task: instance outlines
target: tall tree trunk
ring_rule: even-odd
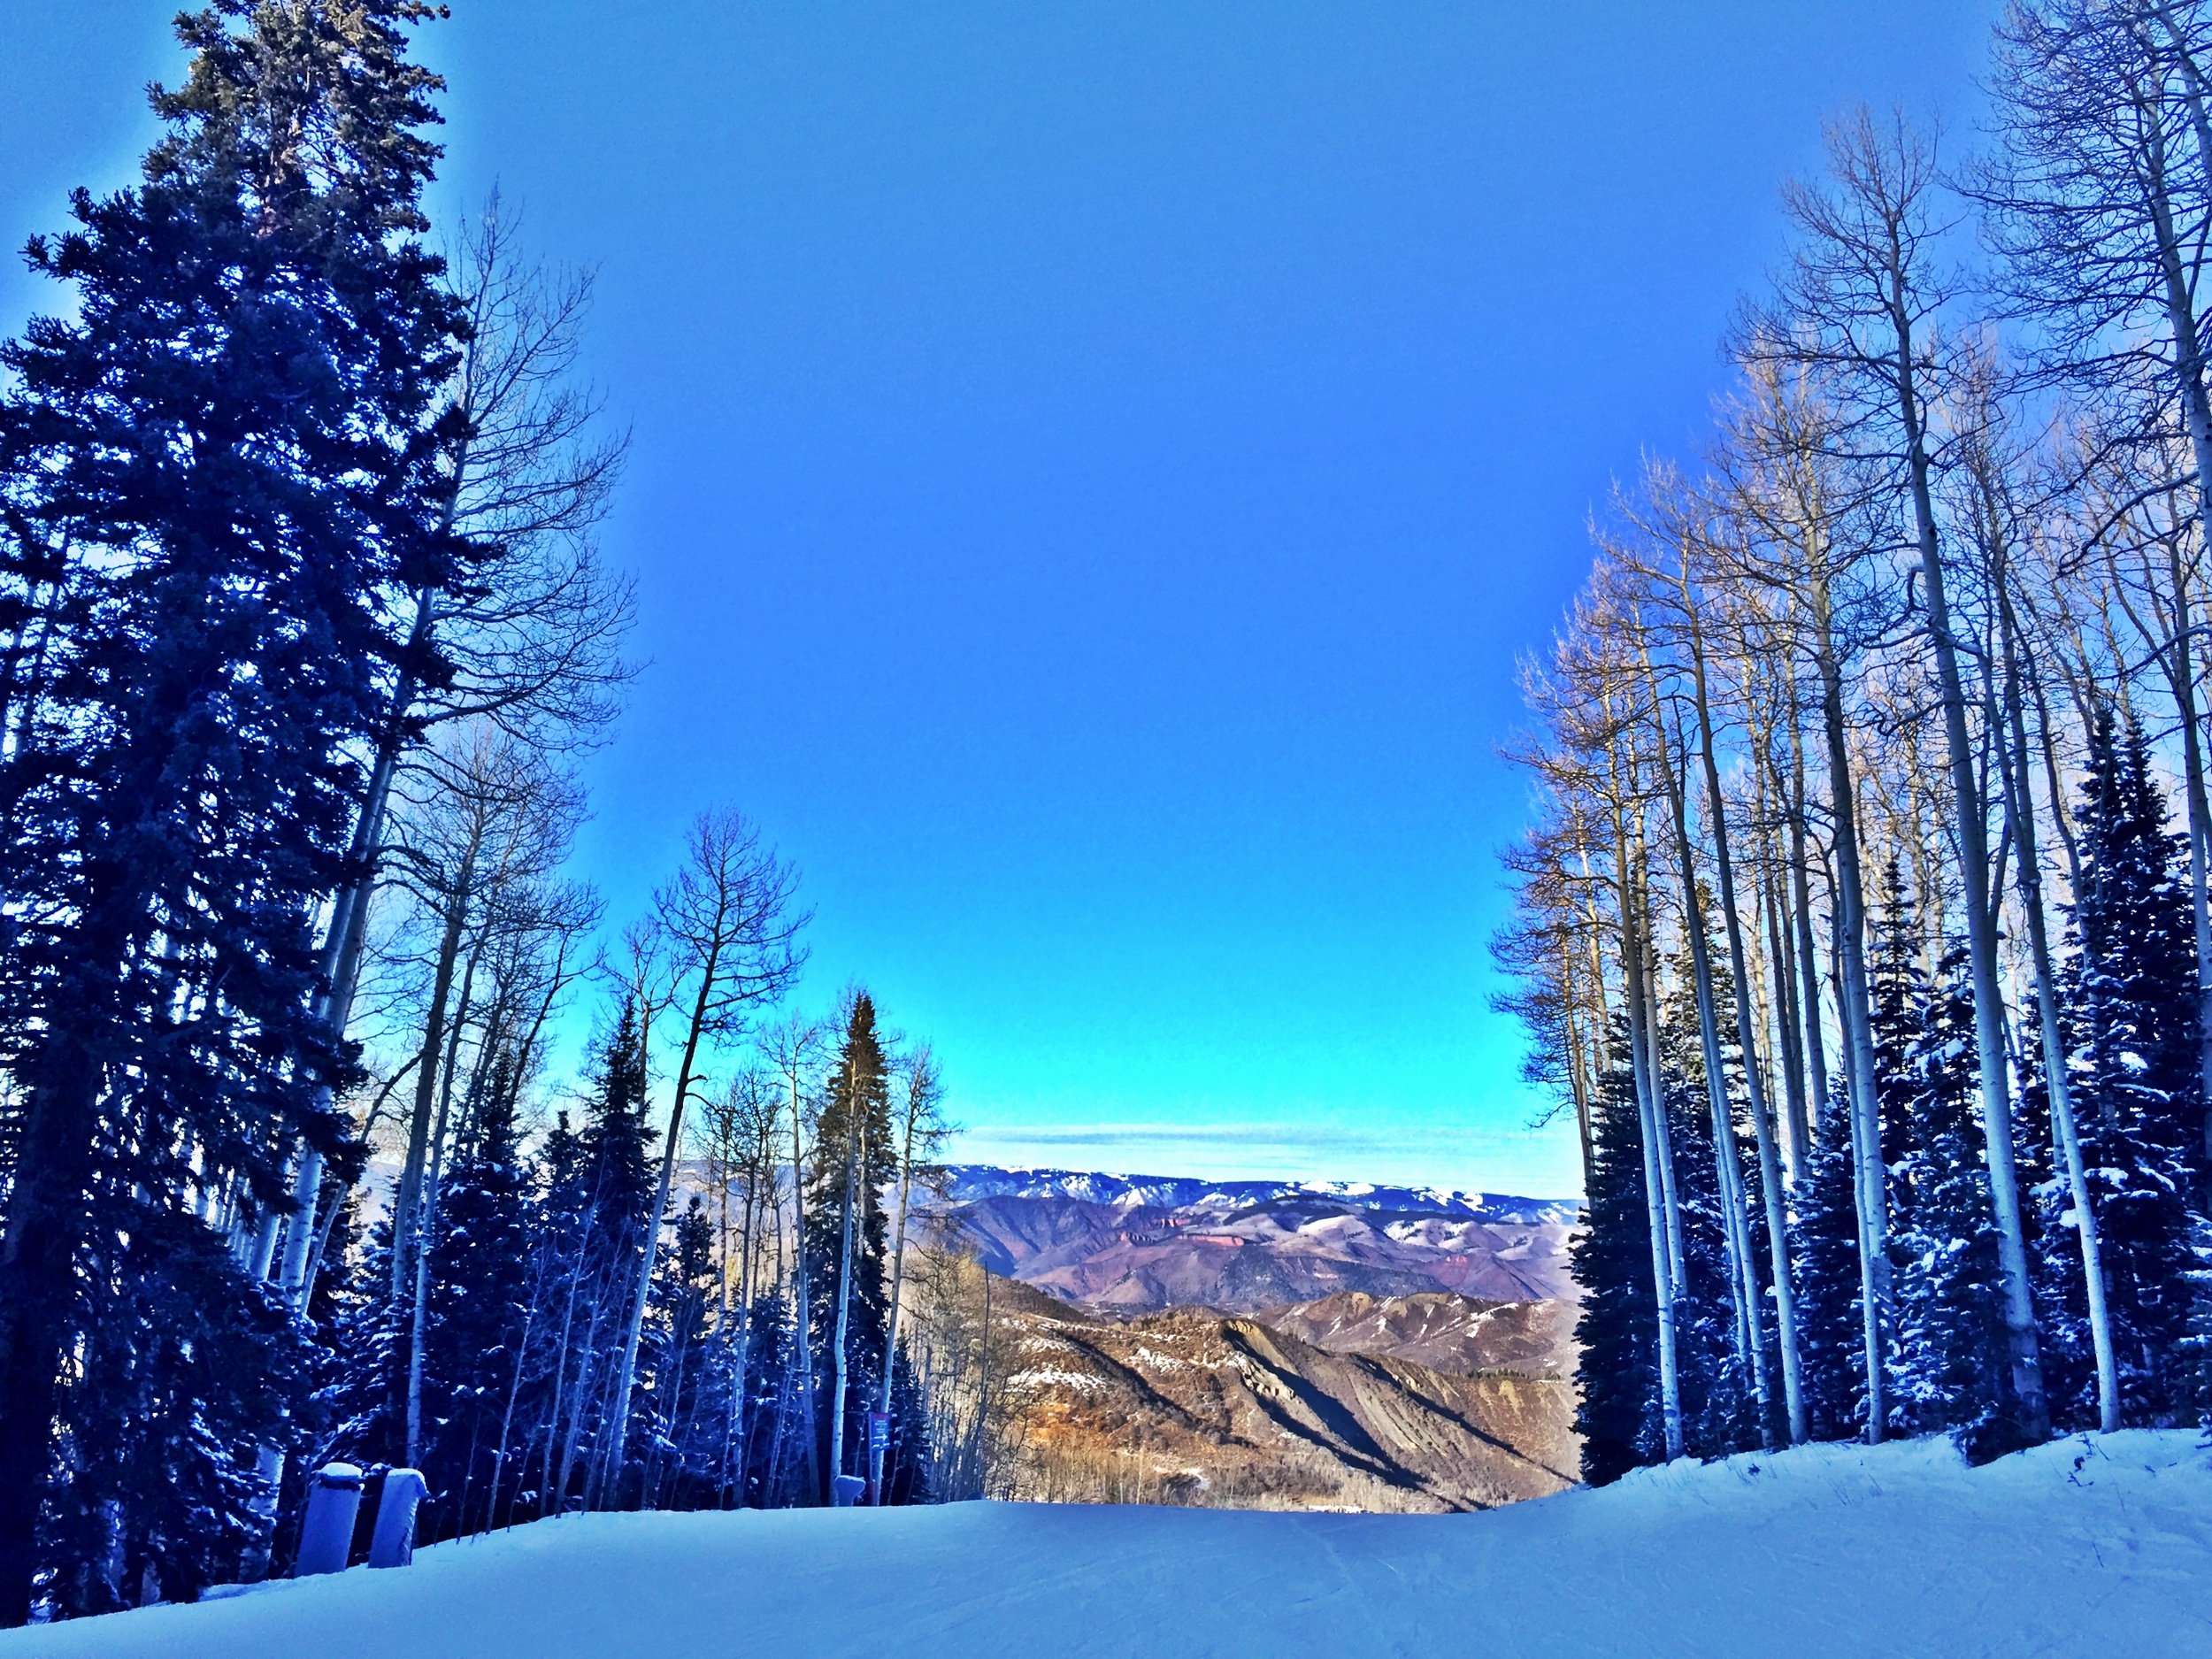
[[[2098,1381],[2101,1432],[2111,1433],[2120,1426],[2120,1399],[2101,1254],[2098,1223],[2093,1208],[2071,1099],[2067,1051],[2059,1025],[2057,986],[2047,935],[2032,796],[2030,788],[2029,757],[2010,600],[1998,588],[2011,746],[2009,757],[2001,754],[2005,805],[2020,852],[2017,879],[2030,939],[2047,1087],[2055,1132],[2065,1168],[2074,1210]]]
[[[1646,954],[1636,921],[1640,908],[1631,875],[1626,830],[1616,813],[1616,845],[1622,960],[1626,982],[1630,1069],[1638,1105],[1653,1267],[1663,1425],[1667,1456],[1671,1461],[1686,1455],[1679,1384],[1676,1312],[1678,1279],[1669,1242],[1666,1190],[1661,1173],[1659,1121],[1664,1105],[1651,1086],[1656,1070],[1647,1063],[1654,1047],[1647,1025],[1643,964]]]
[[[1740,1184],[1740,1166],[1718,1029],[1707,927],[1693,844],[1688,830],[1685,789],[1672,757],[1672,744],[1655,680],[1651,688],[1661,746],[1659,765],[1667,787],[1671,822],[1681,874],[1685,933],[1689,949],[1724,1233],[1724,1249],[1735,1305],[1739,1356],[1757,1398],[1763,1442],[1771,1443],[1771,1399],[1761,1323],[1756,1315],[1756,1285]]]
[[[2177,392],[2194,465],[2200,544],[2212,549],[2212,388],[2208,388],[2201,327],[2196,319],[2191,254],[2170,197],[2162,128],[2154,118],[2145,123],[2152,164],[2138,171],[2156,237]],[[2184,708],[2185,742],[2192,758],[2187,795],[2193,848],[2192,880],[2198,978],[2199,1079],[2206,1160],[2212,1161],[2212,911],[2208,911],[2203,847],[2212,841],[2212,810],[2208,810],[2201,762],[2193,758],[2200,739],[2192,709]],[[2212,168],[2212,120],[2206,119],[2202,73],[2176,33],[2173,41],[2177,58],[2190,83],[2188,96],[2200,164]],[[2185,591],[2177,580],[2175,594],[2185,624],[2174,648],[2181,660],[2177,682],[2190,681]]]
[[[1792,691],[1789,710],[1792,762],[1789,817],[1791,895],[1796,931],[1798,979],[1803,988],[1803,1033],[1804,1052],[1813,1115],[1825,1106],[1830,1092],[1819,995],[1820,976],[1811,903],[1804,746],[1795,695]],[[1809,1147],[1812,1142],[1810,1116],[1798,1125],[1801,1141]]]
[[[1794,926],[1781,879],[1780,861],[1769,827],[1762,836],[1762,912],[1766,929],[1786,1106],[1784,1158],[1786,1176],[1793,1189],[1801,1179],[1809,1144],[1804,1044],[1794,956],[1789,941]]]
[[[436,1120],[432,1135],[425,1180],[417,1210],[412,1247],[413,1279],[405,1405],[407,1463],[419,1468],[421,1451],[421,1407],[426,1361],[424,1353],[430,1259],[434,1239],[439,1187],[460,1041],[470,1015],[479,952],[472,949],[464,973],[461,994],[443,1057]]]
[[[407,1149],[394,1202],[393,1222],[392,1295],[396,1303],[403,1302],[412,1271],[412,1242],[436,1100],[448,1009],[472,896],[477,845],[472,839],[445,902],[442,926],[426,1019]]]
[[[1809,1434],[1797,1344],[1795,1309],[1778,1158],[1770,1125],[1750,1000],[1753,987],[1737,907],[1727,819],[1717,758],[1702,637],[1686,572],[1683,594],[1688,619],[1694,709],[1697,716],[1709,823],[1715,853],[1718,904],[1724,920],[1732,970],[1737,988],[1736,1020],[1755,1132],[1776,1303],[1789,1442],[1802,1441]]]
[[[1809,607],[1821,689],[1838,871],[1834,932],[1839,1004],[1843,1031],[1845,1072],[1850,1094],[1855,1199],[1859,1220],[1863,1337],[1870,1440],[1878,1441],[1886,1435],[1887,1406],[1884,1333],[1891,1301],[1884,1172],[1878,1157],[1879,1120],[1873,1084],[1875,1067],[1864,956],[1865,914],[1854,778],[1847,749],[1840,668],[1834,644],[1825,569],[1816,561]]]
[[[1949,756],[1962,897],[1965,910],[1989,1179],[1998,1228],[2010,1381],[2025,1433],[2032,1441],[2047,1438],[2049,1422],[2029,1278],[2012,1128],[2004,1033],[2007,1022],[2000,980],[1985,811],[1967,717],[1966,700],[1950,619],[1913,357],[1912,334],[1900,254],[1892,254],[1892,324],[1896,334],[1895,385],[1899,417],[1906,438],[1909,480],[1931,639],[1937,667]],[[1878,1123],[1870,1146],[1879,1147]]]

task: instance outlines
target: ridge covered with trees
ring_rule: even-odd
[[[1650,459],[1596,526],[1596,566],[1549,654],[1525,669],[1538,818],[1513,856],[1518,913],[1495,946],[1533,1041],[1529,1072],[1578,1124],[1590,1223],[1579,1248],[1585,1476],[1603,1483],[1640,1464],[1816,1440],[1947,1432],[1983,1457],[2076,1431],[2195,1424],[2212,1405],[2212,810],[2206,784],[2207,529],[2212,523],[2212,403],[2201,281],[2212,270],[2212,10],[2141,0],[2020,0],[1997,26],[1985,140],[1971,157],[1899,117],[1859,112],[1830,124],[1824,174],[1784,188],[1793,246],[1768,292],[1743,303],[1726,342],[1736,376],[1695,467]]]

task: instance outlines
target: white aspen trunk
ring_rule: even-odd
[[[1763,833],[1762,918],[1766,930],[1786,1107],[1784,1158],[1786,1179],[1793,1190],[1801,1179],[1809,1148],[1803,1041],[1793,956],[1789,940],[1793,926],[1781,879],[1778,856],[1769,830]]]
[[[1830,1091],[1819,994],[1818,955],[1812,918],[1803,742],[1793,692],[1790,700],[1792,759],[1790,823],[1791,841],[1790,874],[1799,979],[1803,989],[1803,1048],[1812,1114],[1825,1105]],[[1806,1146],[1812,1145],[1811,1114],[1799,1126],[1800,1136]]]
[[[742,1236],[739,1292],[739,1326],[732,1364],[732,1400],[725,1460],[726,1485],[734,1459],[735,1508],[744,1508],[746,1461],[746,1411],[749,1393],[749,1337],[754,1248],[754,1218],[757,1207],[756,1197],[758,1171],[773,1167],[763,1155],[748,1172],[746,1195],[742,1210]],[[726,1329],[726,1264],[724,1276],[726,1303],[722,1323]]]
[[[1740,1168],[1717,1026],[1706,926],[1681,778],[1676,770],[1655,680],[1652,690],[1662,748],[1659,763],[1667,787],[1671,822],[1683,887],[1684,929],[1688,942],[1712,1136],[1717,1191],[1722,1210],[1724,1251],[1735,1307],[1739,1357],[1752,1383],[1758,1403],[1763,1442],[1770,1441],[1771,1398],[1762,1332],[1755,1308],[1755,1284],[1740,1186]]]
[[[446,905],[426,1023],[406,1155],[395,1197],[393,1217],[392,1294],[396,1302],[403,1300],[412,1272],[412,1252],[416,1218],[440,1074],[448,1007],[470,901],[479,843],[472,834]]]
[[[1616,816],[1617,860],[1621,921],[1621,954],[1626,983],[1630,1066],[1640,1117],[1650,1248],[1652,1252],[1663,1424],[1667,1458],[1671,1461],[1686,1455],[1679,1386],[1675,1311],[1676,1285],[1667,1233],[1663,1187],[1660,1174],[1658,1117],[1663,1105],[1652,1092],[1646,1056],[1648,1045],[1643,968],[1644,950],[1635,922],[1637,906],[1630,877],[1626,833]]]
[[[1678,1300],[1686,1293],[1687,1271],[1669,1114],[1666,1109],[1665,1079],[1659,1043],[1663,1025],[1658,998],[1659,972],[1649,893],[1647,859],[1640,843],[1635,865],[1640,909],[1637,936],[1643,953],[1645,1058],[1655,1116],[1656,1143],[1673,1292]]]
[[[477,956],[472,949],[464,977],[460,999],[451,1027],[442,1066],[442,1080],[426,1177],[417,1211],[412,1245],[413,1284],[405,1414],[408,1466],[419,1466],[421,1445],[421,1398],[425,1371],[424,1345],[430,1255],[434,1238],[443,1151],[445,1147],[458,1047],[470,1011]]]
[[[1886,1432],[1886,1385],[1883,1333],[1890,1302],[1885,1174],[1879,1157],[1879,1125],[1864,954],[1865,915],[1855,786],[1846,739],[1841,677],[1832,637],[1828,588],[1824,565],[1816,559],[1811,596],[1816,663],[1821,683],[1838,870],[1835,937],[1838,998],[1842,1027],[1845,1073],[1850,1096],[1855,1195],[1859,1222],[1869,1440],[1878,1443]]]
[[[2071,1100],[2067,1052],[2058,1022],[2056,982],[2047,936],[2032,795],[2029,782],[2027,739],[2017,673],[2009,602],[2000,595],[1999,612],[2003,641],[2011,746],[2009,762],[2002,766],[2004,801],[2019,850],[2018,884],[2028,927],[2047,1090],[2055,1132],[2065,1166],[2074,1210],[2097,1373],[2101,1431],[2109,1434],[2120,1427],[2120,1398],[2096,1218],[2092,1204]]]
[[[1809,1430],[1797,1348],[1795,1311],[1778,1158],[1770,1121],[1750,1000],[1752,985],[1736,902],[1725,806],[1716,754],[1702,640],[1686,574],[1684,587],[1686,611],[1689,615],[1694,707],[1698,718],[1709,826],[1716,859],[1718,902],[1724,920],[1732,967],[1737,985],[1737,1027],[1743,1055],[1750,1114],[1753,1118],[1770,1258],[1790,1444],[1807,1439]]]
[[[2013,1136],[2004,1033],[2007,1022],[1999,975],[1996,921],[1992,902],[1986,818],[1968,723],[1965,695],[1951,626],[1914,365],[1902,258],[1892,244],[1891,321],[1896,339],[1895,386],[1899,418],[1907,441],[1909,472],[1929,626],[1944,712],[1970,957],[1988,1170],[2005,1283],[2003,1306],[2012,1386],[2029,1439],[2046,1439],[2049,1424],[2028,1270]],[[1871,1145],[1878,1150],[1878,1125]]]

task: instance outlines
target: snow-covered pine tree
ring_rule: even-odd
[[[437,80],[405,59],[406,27],[435,11],[422,0],[220,0],[177,21],[192,61],[183,86],[151,95],[167,130],[129,190],[73,198],[74,228],[31,244],[33,269],[68,287],[67,303],[1,349],[0,457],[13,538],[61,558],[39,721],[5,757],[0,886],[15,921],[0,957],[0,1018],[20,1118],[0,1259],[0,1625],[25,1622],[42,1570],[64,1585],[107,1576],[69,1514],[89,1509],[63,1487],[92,1467],[66,1448],[139,1431],[74,1415],[166,1398],[179,1411],[143,1486],[102,1510],[126,1557],[158,1552],[170,1477],[207,1507],[190,1530],[212,1540],[234,1536],[227,1463],[245,1446],[281,1444],[296,1398],[253,1380],[297,1374],[253,1312],[264,1263],[188,1234],[204,1208],[233,1239],[253,1240],[265,1214],[288,1202],[283,1160],[301,1136],[334,1153],[344,1130],[316,1095],[345,1065],[312,1010],[319,904],[345,879],[348,834],[364,782],[353,758],[380,727],[393,639],[387,596],[453,580],[463,553],[438,530],[440,435],[429,428],[458,326],[416,204],[438,152],[424,136]],[[57,1524],[40,1547],[40,1504],[50,1495]],[[189,1592],[196,1568],[180,1562],[173,1587]]]
[[[1653,1269],[1640,1130],[1634,1081],[1626,1059],[1628,1040],[1624,1021],[1617,1015],[1610,1051],[1614,1061],[1601,1076],[1592,1108],[1592,1166],[1586,1187],[1584,1229],[1571,1248],[1572,1271],[1583,1295],[1576,1330],[1578,1350],[1577,1432],[1582,1440],[1582,1478],[1592,1486],[1609,1484],[1632,1468],[1663,1458],[1660,1432]]]
[[[1924,944],[1915,903],[1906,889],[1898,863],[1893,858],[1885,872],[1883,900],[1876,917],[1869,963],[1870,1021],[1875,1059],[1874,1084],[1880,1124],[1881,1151],[1893,1233],[1909,1225],[1913,1191],[1903,1172],[1917,1136],[1914,1120],[1921,1083],[1917,1063],[1931,995],[1921,964]]]
[[[1976,1110],[1978,1079],[1969,964],[1955,947],[1942,962],[1940,985],[1922,1004],[1907,1066],[1914,1087],[1907,1119],[1912,1137],[1896,1187],[1910,1195],[1892,1240],[1897,1302],[1894,1401],[1899,1427],[1916,1432],[1950,1431],[1972,1455],[1990,1455],[2019,1444],[2019,1429],[2008,1420],[2004,1396],[2005,1356],[2001,1266]]]
[[[257,1285],[239,1286],[235,1262],[221,1238],[192,1216],[146,1206],[127,1237],[91,1255],[89,1266],[114,1287],[101,1303],[104,1317],[79,1337],[79,1363],[61,1401],[63,1479],[56,1483],[46,1523],[53,1613],[62,1617],[111,1611],[151,1598],[189,1601],[208,1584],[234,1578],[242,1553],[255,1533],[253,1465],[238,1453],[302,1396],[303,1352],[280,1298]]]
[[[1793,1198],[1793,1260],[1799,1292],[1801,1348],[1811,1431],[1816,1439],[1846,1440],[1863,1433],[1866,1403],[1861,1301],[1860,1245],[1847,1094],[1839,1078],[1815,1118],[1813,1141]]]
[[[1677,1310],[1678,1348],[1686,1448],[1695,1455],[1712,1456],[1759,1447],[1763,1442],[1756,1399],[1735,1298],[1699,1023],[1686,963],[1675,975],[1675,995],[1663,1005],[1660,1044],[1665,1098],[1683,1225],[1686,1262],[1684,1294]],[[1724,967],[1715,963],[1711,979],[1718,1030],[1727,1032],[1733,1026],[1732,986]],[[1752,1282],[1757,1286],[1758,1253],[1755,1243],[1751,1263]],[[1724,1064],[1734,1061],[1736,1049],[1724,1041]]]
[[[711,1502],[728,1392],[727,1350],[711,1340],[710,1315],[716,1305],[718,1270],[714,1253],[715,1232],[700,1195],[693,1194],[675,1224],[672,1246],[661,1254],[654,1272],[640,1366],[641,1402],[629,1425],[633,1440],[630,1461],[641,1469],[647,1508],[695,1508]]]
[[[492,1068],[480,1099],[472,1102],[464,1148],[440,1180],[436,1224],[430,1246],[425,1340],[424,1418],[426,1427],[421,1466],[430,1488],[431,1507],[419,1532],[426,1541],[466,1531],[488,1498],[508,1399],[530,1319],[528,1268],[534,1212],[529,1177],[521,1159],[511,1061],[504,1058]]]
[[[2093,726],[2081,799],[2076,810],[2083,876],[2069,918],[2068,1020],[2079,1086],[2080,1133],[2101,1231],[2124,1412],[2135,1423],[2162,1424],[2193,1409],[2193,1362],[2184,1347],[2191,1320],[2197,1219],[2191,1202],[2202,1186],[2198,1162],[2197,1025],[2193,933],[2187,891],[2175,867],[2182,858],[2139,724],[2116,724],[2107,710]],[[2070,1400],[2062,1407],[2076,1420],[2093,1412],[2093,1402]],[[2052,1231],[2063,1233],[2068,1219],[2062,1210]]]

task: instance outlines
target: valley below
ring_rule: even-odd
[[[1576,1483],[1574,1293],[1564,1249],[1577,1215],[1572,1203],[1402,1188],[1229,1184],[969,1168],[951,1171],[927,1225],[933,1240],[969,1253],[990,1274],[1018,1424],[1008,1496],[1041,1501],[1430,1513],[1486,1509],[1562,1490]]]

